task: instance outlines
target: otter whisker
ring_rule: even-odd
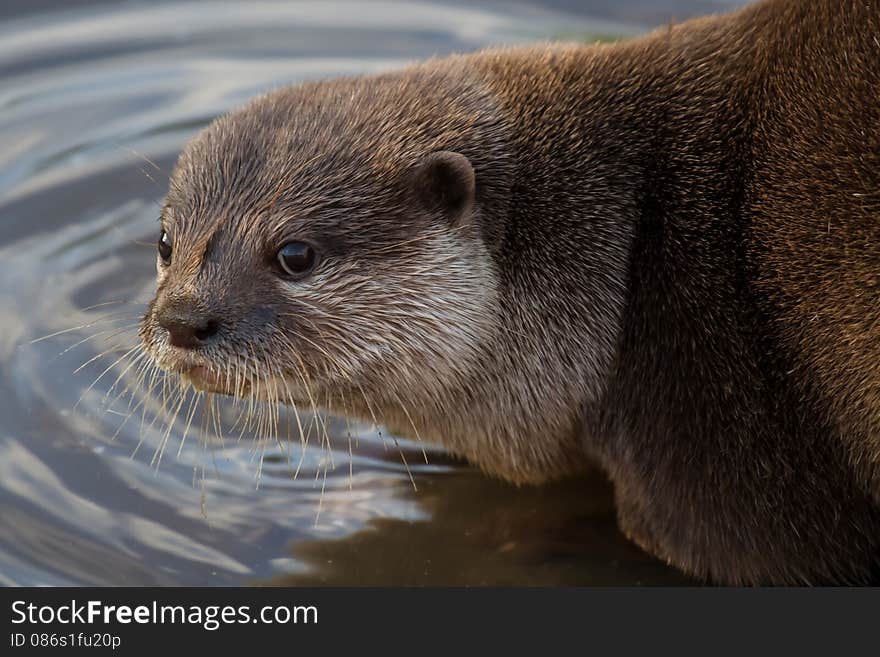
[[[84,307],[79,309],[79,312],[88,312],[95,309],[111,305],[130,304],[131,302],[127,300],[116,300],[110,301],[101,302]]]
[[[254,373],[250,367],[246,371],[248,378],[249,386],[251,393],[248,400],[248,412],[246,416],[249,421],[253,417],[255,410],[256,398],[255,400],[256,387],[254,379]],[[247,356],[250,357],[250,353],[248,350]]]
[[[209,441],[209,436],[206,425],[204,437],[204,441],[210,450],[210,454],[215,476],[219,476],[219,469],[217,465],[215,443],[218,441]],[[214,423],[214,417],[216,405],[215,402],[215,395],[211,393],[205,393],[205,403],[208,407],[208,414],[212,424]],[[216,424],[215,427],[215,437],[218,437],[216,431]],[[222,448],[222,437],[220,440]],[[203,478],[204,476],[204,469],[203,471]]]
[[[322,453],[326,447],[326,449],[331,469],[335,469],[335,460],[329,432],[327,426],[327,421],[323,414],[321,414],[320,419],[322,442],[321,441]]]
[[[225,441],[222,428],[222,420],[220,416],[220,411],[214,394],[208,394],[207,398],[210,405],[212,428],[213,428],[215,437],[220,445],[221,452],[225,452]]]
[[[128,330],[138,325],[138,323],[136,322],[120,328],[112,328],[103,330],[88,336],[78,341],[57,354],[53,359],[54,360],[59,358],[88,341],[109,333],[112,335],[107,336],[108,341],[122,334]]]
[[[241,359],[239,355],[236,355],[236,398],[241,400],[241,395],[243,394],[245,381],[243,368]]]
[[[356,382],[356,386],[360,392],[365,404],[366,405],[374,426],[377,430],[379,436],[382,441],[383,446],[387,451],[387,446],[380,428],[381,426],[376,416],[364,390],[360,383]]]
[[[215,469],[217,473],[216,460],[213,460],[213,452],[208,440],[208,417],[206,409],[206,403],[203,399],[202,410],[202,446],[200,462],[194,465],[193,480],[193,487],[195,487],[195,478],[200,472],[200,510],[204,520],[208,519],[207,507],[206,480],[207,479],[205,458],[210,449]]]
[[[429,463],[427,454],[421,437],[411,416],[409,411],[397,395],[393,395],[399,406],[406,416],[411,426],[420,445],[423,457],[426,464]]]
[[[160,376],[163,380],[166,377],[163,371],[152,361],[150,371],[148,388],[145,394],[145,398],[152,398],[153,392],[159,384]],[[143,407],[139,432],[140,440],[143,441],[144,433],[144,428],[146,417],[147,406],[146,403]],[[140,443],[139,443],[136,449],[140,447]]]
[[[146,352],[142,352],[130,360],[130,363],[124,368],[122,370],[105,393],[101,403],[105,403],[115,389],[121,379],[144,358],[147,356]],[[139,350],[140,346],[138,343],[137,347]]]
[[[143,372],[148,365],[149,359],[146,353],[143,352],[135,357],[132,364],[137,364],[134,376],[134,381],[129,383],[108,403],[106,403],[107,410],[112,409],[118,401],[130,392],[129,401],[127,406],[127,410],[131,411],[131,406],[134,402],[135,396],[135,391],[142,384],[140,372]],[[109,392],[105,396],[105,403]]]
[[[242,408],[241,400],[238,398],[233,399],[233,408],[235,412],[234,420],[232,424],[229,428],[229,433],[234,433],[241,423],[242,431],[236,442],[239,443],[243,435],[246,422],[244,418],[247,409]]]
[[[126,317],[131,317],[130,312],[124,312],[106,316],[94,321],[72,327],[65,328],[29,341],[27,344],[33,345],[49,339],[75,331],[96,326],[113,321],[118,321]]]
[[[279,417],[280,410],[279,408],[278,381],[278,377],[270,370],[267,380],[271,382],[271,390],[267,389],[267,393],[269,397],[270,407],[271,432],[275,435],[277,441]],[[265,359],[265,363],[270,364],[271,360],[263,347],[261,345],[261,350]]]
[[[272,377],[264,375],[260,377],[268,399],[269,411],[264,411],[265,423],[261,420],[261,425],[259,435],[260,456],[256,479],[257,488],[260,484],[262,473],[266,447],[274,433],[277,441],[277,403],[273,404],[273,389],[268,385]],[[265,362],[269,362],[264,350],[262,350]]]
[[[346,426],[346,432],[349,456],[349,490],[353,490],[353,461],[352,438],[351,427],[349,417],[349,413],[345,395],[343,390],[340,390],[340,399],[343,410],[343,415]]]
[[[180,411],[187,397],[187,389],[181,388],[176,399],[172,404],[174,409],[167,422],[166,428],[158,446],[155,451],[150,463],[151,466],[155,465],[157,471],[158,470],[171,432],[175,424]]]
[[[392,434],[391,437],[397,449],[410,481],[413,488],[414,492],[418,492],[418,488],[414,479],[414,477],[409,466],[404,453],[398,441],[397,437]]]
[[[257,459],[257,469],[255,473],[255,487],[259,488],[262,475],[263,464],[265,453],[265,448],[268,441],[268,426],[265,409],[263,405],[259,403],[259,418],[256,429],[257,441],[252,452],[252,460]]]
[[[304,432],[303,427],[299,413],[299,409],[292,399],[292,394],[288,387],[287,394],[298,429],[300,437],[300,441],[301,455],[298,463],[293,475],[293,479],[296,480],[303,464],[308,444],[308,435]]]
[[[161,392],[161,409],[163,414],[167,414],[168,388],[170,384],[170,377],[165,375],[162,379]]]
[[[146,358],[138,367],[134,376],[134,383],[126,388],[126,390],[130,390],[128,408],[130,411],[135,399],[135,391],[143,387],[147,376],[150,371],[152,364],[151,358]]]
[[[309,384],[309,380],[305,365],[295,349],[290,345],[292,353],[300,365],[297,370],[310,402],[313,414],[313,421],[317,423],[319,428],[322,432],[322,448],[323,444],[324,436],[327,436],[327,443],[329,446],[329,437],[327,433],[326,423],[323,422],[321,418]],[[283,341],[287,338],[282,336]]]
[[[101,352],[90,358],[79,366],[73,371],[74,375],[79,373],[83,369],[89,365],[111,353],[115,353],[124,348],[122,345],[113,345],[113,346]],[[130,348],[133,350],[140,347],[139,343]]]
[[[312,346],[328,360],[337,366],[341,374],[345,374],[346,368],[342,367],[335,357],[322,347],[301,333],[291,330],[295,338],[303,341]],[[289,345],[295,349],[294,345]],[[286,337],[282,338],[286,340]]]
[[[153,412],[153,418],[147,427],[148,432],[152,431],[161,417],[167,417],[168,415],[167,398],[168,376],[163,376],[161,381],[163,397],[161,405],[158,410]],[[176,386],[177,384],[176,392],[178,396],[173,396],[172,405],[178,402],[177,401],[179,394],[182,394],[182,390],[179,384],[175,381]],[[151,461],[151,466],[156,457],[155,452],[152,460]],[[160,446],[162,442],[160,438]]]
[[[207,439],[208,433],[208,418],[205,395],[199,395],[201,412],[200,424],[201,430],[199,434],[200,440],[199,461],[193,465],[193,476],[192,485],[195,489],[197,475],[201,474],[200,483],[203,487],[206,470],[204,459],[205,459],[209,448]]]
[[[158,368],[153,361],[148,361],[148,367],[144,373],[144,380],[149,375],[149,383],[141,399],[132,411],[132,415],[136,412],[137,408],[141,407],[141,420],[138,432],[138,441],[130,457],[133,458],[139,450],[145,436],[144,431],[147,409],[147,401],[152,399],[152,392],[154,388]],[[121,431],[121,427],[116,431]]]
[[[325,465],[323,473],[323,478],[320,492],[319,497],[319,502],[318,507],[316,512],[315,523],[316,528],[319,523],[319,519],[321,514],[324,496],[325,487],[326,483],[327,471],[327,466]]]
[[[259,451],[259,456],[257,468],[255,476],[255,488],[259,490],[262,474],[266,442],[262,434],[260,434],[257,444],[257,448]]]
[[[119,146],[120,149],[126,151],[147,163],[156,171],[161,173],[162,169],[152,160],[148,156],[141,152],[131,148],[127,146]]]
[[[124,419],[111,437],[111,442],[115,441],[115,440],[121,432],[125,425],[127,424],[131,417],[135,415],[137,411],[141,406],[145,404],[147,398],[143,397],[134,408],[129,409],[129,412],[126,414]]]
[[[76,410],[82,400],[107,373],[126,358],[140,348],[140,345],[138,344],[128,350],[101,373],[86,389],[80,396],[72,409]],[[96,357],[91,359],[84,365],[77,369],[77,372],[87,365],[87,364],[108,353],[115,350],[109,350]]]
[[[415,492],[419,492],[410,468],[397,438],[397,437],[391,434],[392,441],[397,449],[401,459]],[[371,405],[369,403],[363,388],[358,385],[365,402],[372,415]],[[383,433],[379,427],[378,423],[376,423],[378,435],[382,441],[384,446],[386,445],[384,440]],[[373,417],[375,419],[374,414]]]
[[[286,450],[281,441],[278,430],[278,420],[280,409],[281,399],[277,389],[277,379],[284,380],[283,373],[280,366],[276,364],[274,368],[277,375],[273,377],[273,388],[275,388],[275,402],[274,406],[276,415],[276,443],[281,451],[285,454],[285,459],[289,470],[294,479],[296,474],[293,470],[289,452],[290,441],[289,437],[290,431],[290,413],[297,415],[295,408],[291,410],[287,417],[287,425],[288,447]]]
[[[224,372],[225,376],[224,380],[225,384],[225,389],[229,390],[231,386],[231,372],[232,368],[231,359],[226,359],[226,362],[224,364]]]
[[[239,421],[241,424],[241,428],[236,443],[240,444],[250,424],[250,417],[248,414],[248,409],[246,405],[240,409],[237,417],[232,429],[233,432],[236,426],[237,428]]]
[[[293,479],[296,480],[304,462],[305,456],[307,451],[309,438],[307,433],[301,439],[301,455],[295,470],[293,474]]]
[[[189,409],[187,413],[184,430],[181,435],[179,446],[177,453],[178,458],[181,456],[190,427],[199,404],[197,403],[201,400],[201,395],[193,394]]]

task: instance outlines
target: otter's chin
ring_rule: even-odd
[[[252,397],[258,400],[295,406],[302,409],[315,409],[316,406],[308,392],[300,391],[297,387],[288,385],[283,379],[272,378],[258,381],[228,379],[225,373],[220,373],[206,366],[197,365],[180,372],[180,377],[195,389],[201,392],[224,395],[239,398]]]
[[[236,391],[234,381],[231,386],[226,375],[222,375],[207,367],[203,366],[195,366],[181,373],[181,377],[197,390],[203,392],[233,396],[244,396],[248,394],[250,386],[248,382],[241,382]]]

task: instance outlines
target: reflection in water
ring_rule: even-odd
[[[184,419],[167,423],[161,386],[137,386],[138,368],[125,353],[137,343],[137,321],[153,285],[156,219],[170,169],[182,144],[212,118],[264,89],[308,78],[377,70],[426,56],[561,34],[624,34],[633,30],[614,21],[578,19],[532,6],[491,3],[488,9],[436,3],[283,3],[110,3],[0,23],[0,489],[0,584],[200,584],[281,583],[483,584],[672,583],[682,579],[625,542],[615,527],[608,488],[597,478],[539,488],[518,489],[490,480],[431,449],[425,465],[420,444],[330,417],[325,437],[310,412],[300,414],[311,439],[305,450],[236,426],[234,407],[224,400],[217,407],[227,433],[222,444],[213,437],[212,412],[198,413],[184,445]],[[166,458],[157,468],[151,457],[166,442]],[[296,424],[285,409],[281,426]],[[415,493],[403,457],[419,489]]]
[[[291,547],[292,558],[309,569],[256,583],[274,585],[404,585],[442,586],[515,585],[533,586],[580,585],[691,584],[689,579],[667,568],[628,542],[617,530],[610,487],[598,476],[539,487],[514,488],[501,482],[488,480],[472,470],[419,477],[419,492],[413,496],[427,513],[427,519],[411,521],[387,518],[374,519],[363,529],[342,539],[301,542]]]

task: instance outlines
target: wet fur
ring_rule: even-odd
[[[608,46],[552,46],[494,51],[427,62],[397,73],[302,85],[270,93],[211,125],[186,148],[174,176],[162,222],[175,237],[175,260],[166,272],[160,265],[158,293],[141,329],[148,351],[167,369],[180,369],[182,356],[169,351],[155,321],[156,308],[170,303],[222,313],[228,327],[204,358],[220,369],[237,353],[251,381],[273,371],[295,403],[309,386],[331,410],[378,420],[444,445],[491,473],[521,484],[556,478],[599,462],[615,485],[621,527],[646,550],[697,576],[728,583],[863,583],[880,576],[880,4],[875,0],[778,0],[664,29],[644,38]],[[453,218],[424,198],[415,172],[436,151],[452,151],[468,158],[476,175],[473,196]],[[272,254],[290,234],[315,239],[327,257],[311,280],[285,284],[271,269]]]

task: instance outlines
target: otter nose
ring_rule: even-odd
[[[207,317],[194,313],[175,312],[166,310],[158,314],[157,320],[160,326],[167,330],[170,344],[179,348],[194,349],[204,346],[216,336],[221,325],[217,319]]]

